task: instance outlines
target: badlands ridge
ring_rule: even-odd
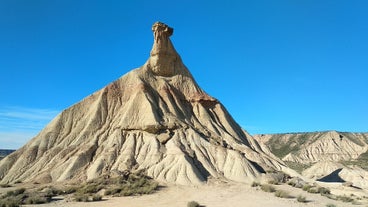
[[[162,23],[153,24],[154,43],[148,60],[143,66],[128,73],[64,111],[55,118],[35,137],[20,149],[0,161],[0,183],[10,183],[16,181],[46,183],[58,181],[77,180],[84,181],[93,179],[103,175],[118,174],[126,170],[142,170],[158,181],[188,185],[204,183],[210,178],[225,179],[242,182],[250,182],[258,178],[267,171],[279,171],[286,168],[282,161],[270,153],[267,147],[253,138],[237,124],[219,101],[205,93],[197,84],[177,53],[169,37],[173,34],[173,29]]]

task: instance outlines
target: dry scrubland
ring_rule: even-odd
[[[193,186],[170,185],[162,188],[152,194],[137,196],[115,197],[110,195],[106,196],[102,196],[102,201],[90,202],[77,202],[73,201],[73,195],[64,195],[53,197],[56,200],[51,203],[36,205],[25,205],[34,207],[48,206],[85,207],[89,206],[110,207],[119,207],[123,206],[130,207],[150,206],[154,207],[175,206],[187,206],[190,201],[195,201],[202,206],[213,207],[233,206],[234,207],[263,207],[267,206],[278,207],[325,207],[329,205],[339,207],[347,207],[355,206],[352,202],[344,202],[330,199],[326,196],[323,196],[319,193],[310,193],[300,188],[296,188],[286,184],[273,185],[271,184],[265,184],[257,186],[247,184],[235,183],[211,183],[207,185]],[[12,187],[9,189],[0,188],[0,192],[4,193],[5,191],[17,189],[21,184],[17,184],[17,187]],[[269,187],[264,188],[261,186],[270,186],[275,189],[267,192]],[[97,194],[104,194],[104,190],[97,192]],[[355,200],[361,202],[365,202],[368,200]],[[281,197],[277,192],[283,192]],[[368,204],[357,206],[366,206]],[[303,200],[299,199],[306,198]]]

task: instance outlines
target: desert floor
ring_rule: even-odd
[[[68,199],[59,200],[51,203],[40,205],[26,205],[29,206],[49,206],[54,207],[58,206],[75,207],[91,207],[95,206],[102,207],[146,207],[181,206],[186,207],[189,201],[196,201],[203,206],[210,207],[223,207],[227,206],[236,207],[317,207],[324,207],[328,204],[334,204],[338,207],[344,207],[353,206],[353,203],[346,203],[329,199],[318,194],[311,194],[287,185],[277,185],[275,189],[281,189],[289,192],[291,197],[292,198],[278,198],[272,193],[263,192],[259,187],[250,187],[249,184],[231,183],[222,183],[220,184],[211,184],[199,186],[176,186],[174,185],[162,188],[157,192],[151,195],[124,197],[104,197],[104,200],[99,202],[90,202],[86,203],[80,202],[67,202]],[[306,197],[308,202],[304,203],[297,202],[296,198],[298,195],[302,195]],[[357,205],[361,207],[366,205]]]

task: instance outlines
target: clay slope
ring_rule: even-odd
[[[330,182],[339,183],[350,182],[354,186],[359,188],[368,189],[368,172],[364,170],[357,166],[346,166],[342,164],[335,162],[327,161],[323,161],[314,164],[309,168],[303,171],[303,176],[323,182]]]
[[[270,147],[271,151],[280,158],[285,161],[300,163],[304,164],[313,163],[320,161],[343,161],[354,160],[367,151],[368,147],[368,133],[351,133],[331,131],[325,132],[301,133],[285,134],[263,135],[255,135],[256,139]]]
[[[271,155],[264,146],[255,140],[236,123],[219,101],[209,96],[198,86],[175,50],[169,38],[174,31],[165,24],[155,23],[153,27],[154,43],[149,60],[141,67],[132,71],[64,111],[55,118],[35,137],[24,146],[0,162],[0,174],[1,184],[20,180],[24,182],[30,181],[45,182],[72,180],[87,180],[103,175],[129,170],[145,170],[148,175],[160,181],[182,184],[197,184],[205,182],[209,177],[228,179],[236,181],[248,182],[256,178],[265,170],[280,170],[284,167],[281,161]]]

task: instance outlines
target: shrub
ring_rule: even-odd
[[[89,184],[89,183],[87,184],[83,187],[77,190],[79,193],[84,194],[92,193],[96,193],[102,189],[103,187],[102,185],[94,184],[95,183]]]
[[[327,204],[326,207],[336,207],[336,205],[332,204]]]
[[[194,201],[191,201],[187,203],[187,207],[200,207],[200,204],[198,202]]]
[[[260,186],[260,183],[253,181],[251,185],[251,187],[255,187]]]
[[[344,202],[353,202],[354,200],[354,199],[350,197],[343,195],[345,196],[337,196],[337,199],[340,200]]]
[[[313,194],[314,194],[318,193],[318,189],[314,187],[310,188],[306,191]]]
[[[312,186],[308,184],[305,185],[301,188],[305,191],[309,191],[309,189],[313,187],[314,186]]]
[[[24,198],[17,196],[19,197],[11,197],[5,198],[0,200],[0,206],[3,207],[19,207],[22,203],[22,199]]]
[[[302,203],[306,203],[307,202],[306,197],[302,196],[303,195],[298,195],[297,197],[297,201]]]
[[[77,188],[75,187],[68,187],[64,189],[63,190],[63,194],[69,194],[73,193],[77,191]]]
[[[77,202],[88,202],[89,200],[89,196],[85,194],[75,194],[74,196],[74,200]]]
[[[295,182],[292,180],[291,180],[286,183],[289,185],[295,187],[296,186],[296,182]]]
[[[271,185],[262,185],[261,188],[263,191],[268,192],[275,192],[275,188]]]
[[[321,195],[325,195],[330,194],[330,189],[324,187],[320,187],[319,186],[318,191]]]
[[[275,196],[277,197],[284,198],[289,198],[290,196],[288,192],[280,190],[278,190],[275,192]]]
[[[24,202],[26,204],[42,204],[50,202],[50,200],[48,198],[44,197],[43,197],[39,195],[33,194],[35,195],[32,195],[27,198],[26,199]]]
[[[270,180],[266,183],[274,185],[278,185],[280,183],[276,180]]]
[[[13,187],[11,185],[7,184],[0,184],[1,189],[2,188],[4,188]]]
[[[92,201],[101,201],[102,200],[102,196],[100,195],[93,195],[92,197]]]
[[[10,191],[6,192],[6,195],[9,196],[16,196],[24,193],[26,189],[24,188],[20,188],[18,189],[13,190],[15,191]]]

